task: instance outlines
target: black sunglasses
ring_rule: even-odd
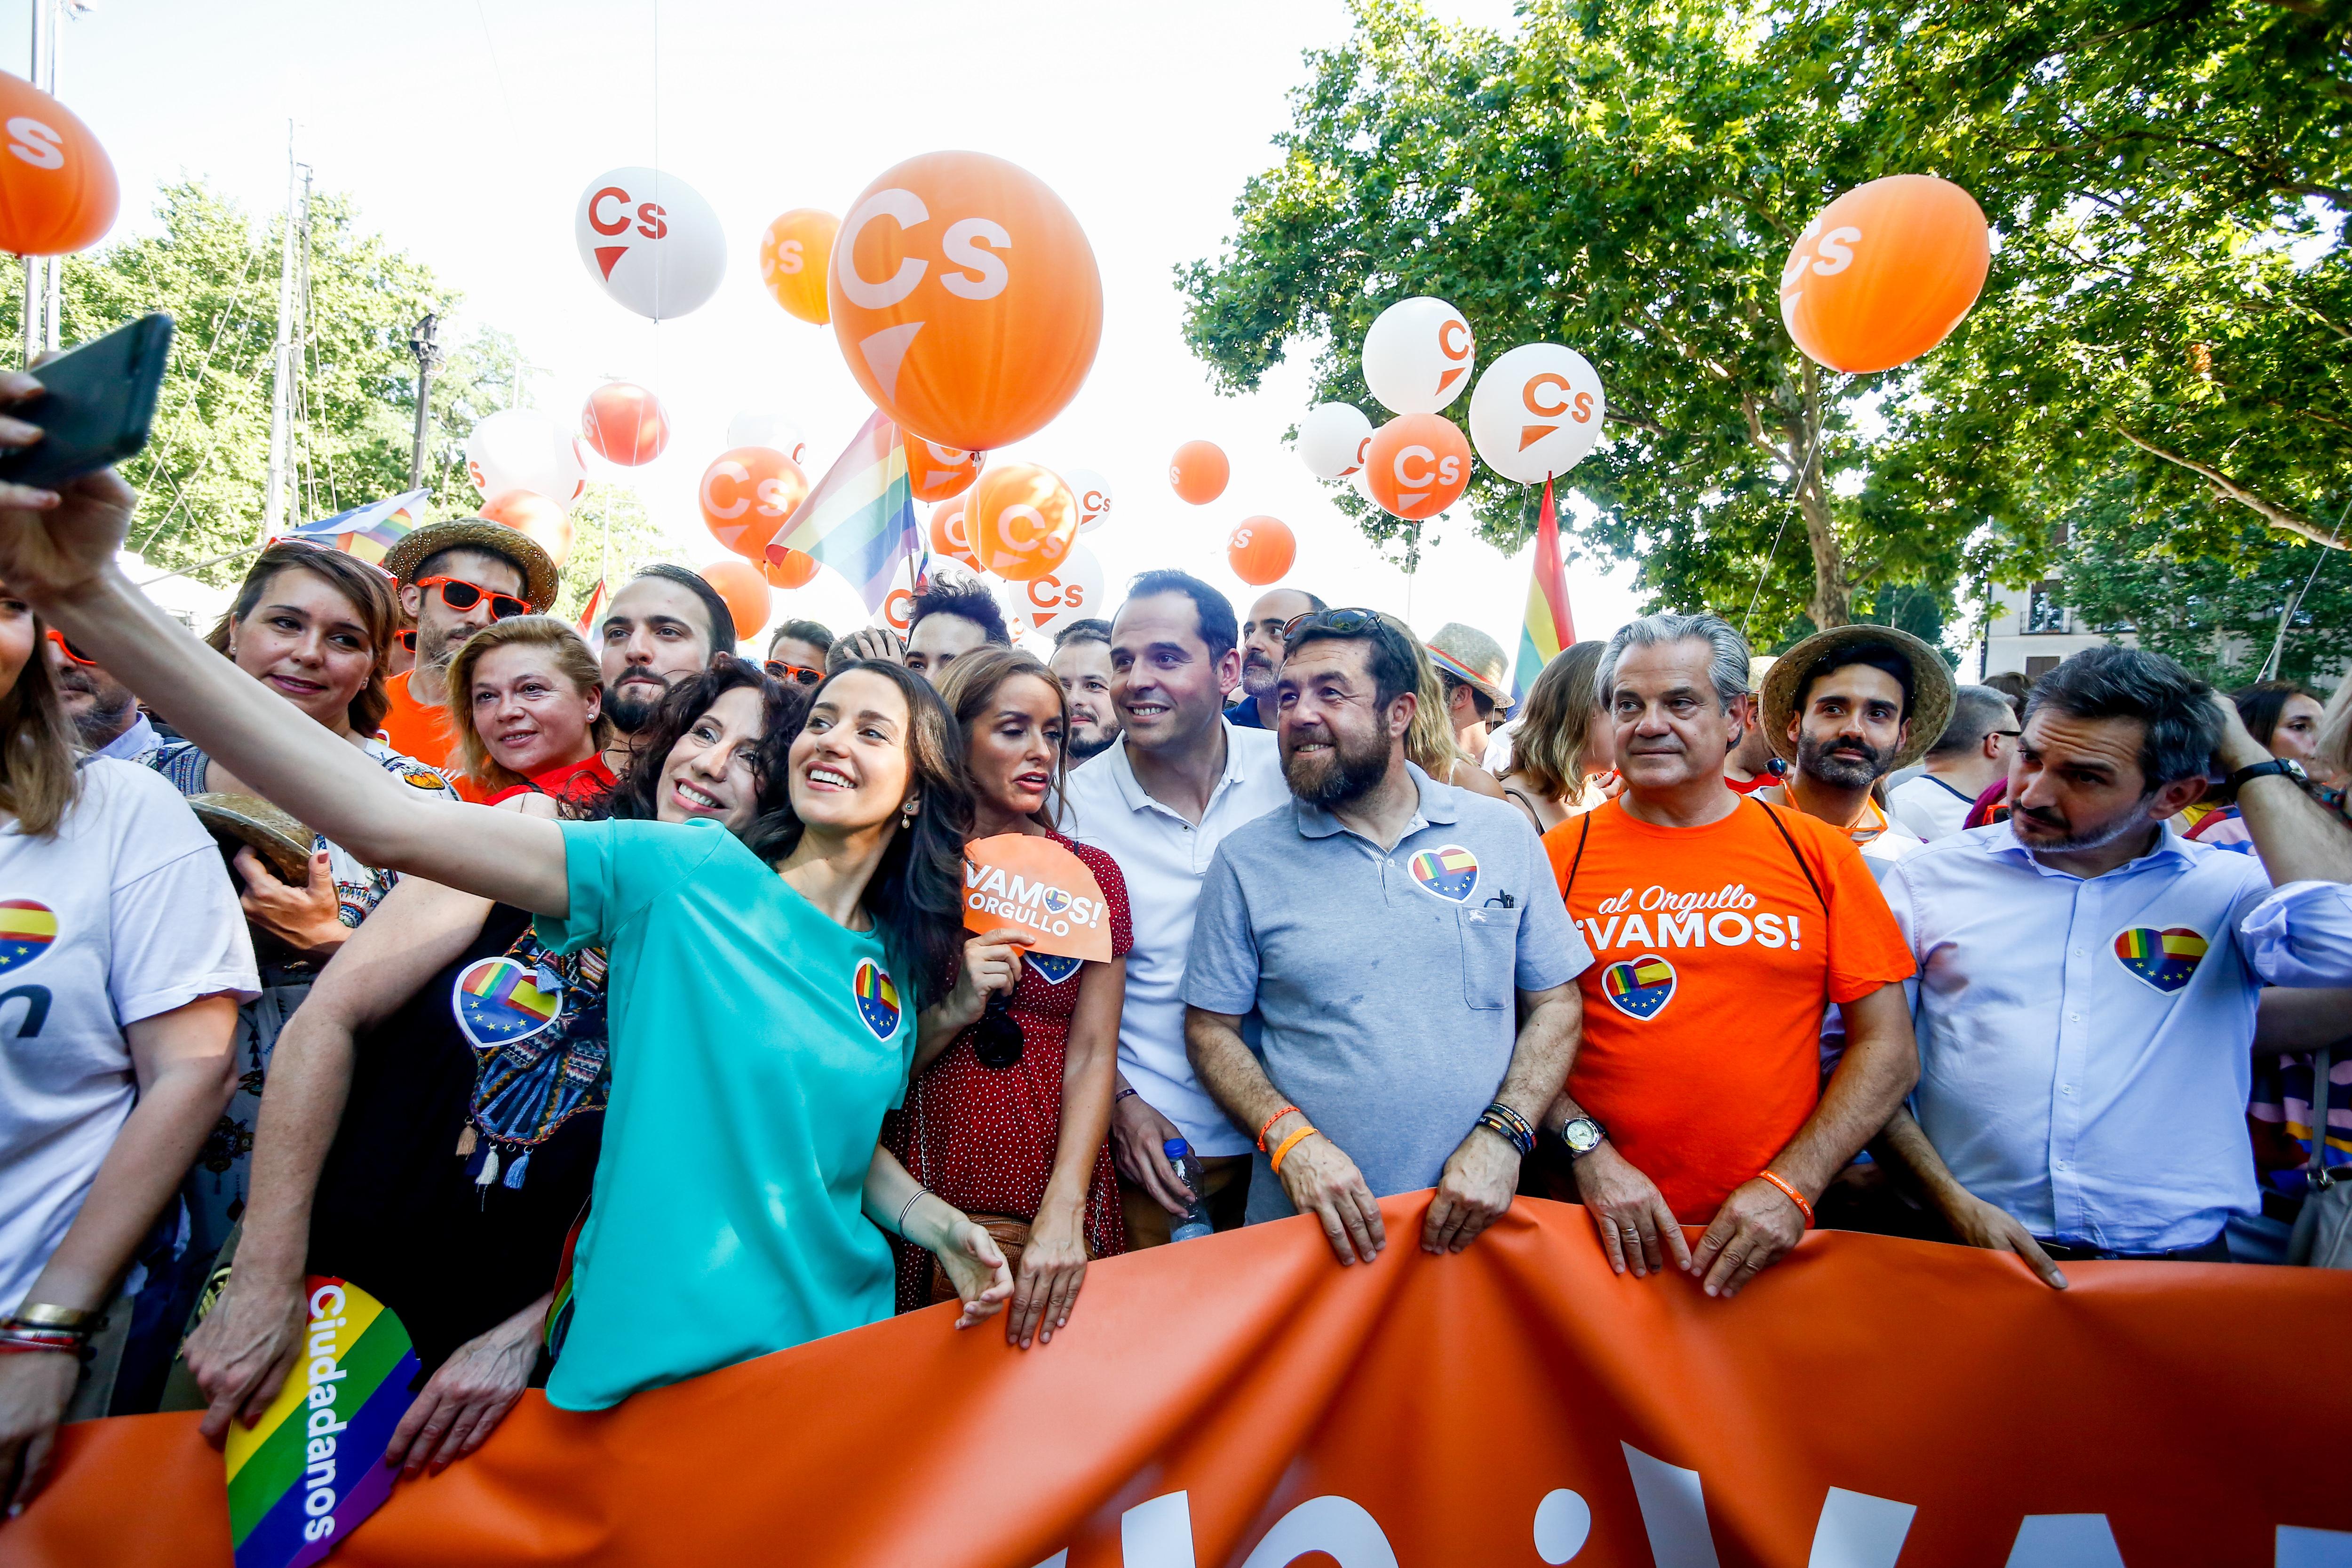
[[[1026,1038],[1020,1022],[1010,1014],[1009,993],[1000,992],[992,994],[982,1018],[972,1027],[974,1054],[981,1065],[992,1070],[1004,1070],[1021,1061]]]
[[[1284,625],[1283,635],[1286,644],[1294,640],[1306,629],[1328,630],[1342,636],[1355,636],[1378,626],[1383,622],[1381,613],[1368,607],[1326,609],[1292,617]]]

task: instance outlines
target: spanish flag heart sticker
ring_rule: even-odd
[[[1654,1017],[1671,1000],[1676,988],[1677,973],[1670,963],[1655,954],[1644,954],[1631,960],[1609,964],[1602,974],[1604,994],[1614,1007],[1629,1016],[1645,1021]]]
[[[58,920],[48,906],[29,899],[0,900],[0,973],[21,968],[47,952],[58,932]]]
[[[896,1035],[902,1014],[898,991],[888,973],[871,960],[861,960],[856,972],[853,989],[856,1009],[861,1019],[879,1040],[887,1041]]]
[[[1458,903],[1466,902],[1477,883],[1480,865],[1473,851],[1459,846],[1446,846],[1414,853],[1408,861],[1409,871],[1417,884],[1435,896]]]
[[[2116,934],[2113,945],[2116,957],[2133,975],[2167,994],[2178,992],[2189,983],[2210,945],[2198,931],[2188,928],[2129,928]]]

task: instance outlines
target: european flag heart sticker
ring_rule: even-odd
[[[2188,984],[2210,945],[2199,931],[2187,928],[2129,928],[2118,933],[2114,940],[2114,952],[2125,967],[2137,978],[2166,994],[2177,993]]]
[[[1648,954],[1608,965],[1601,977],[1604,993],[1611,1004],[1628,1016],[1645,1021],[1654,1017],[1671,1000],[1676,988],[1677,975],[1672,964],[1659,955]]]
[[[462,1032],[478,1048],[493,1048],[534,1036],[553,1026],[561,1013],[564,985],[551,970],[530,967],[504,955],[481,959],[461,970],[453,987],[452,1006]]]
[[[897,1033],[902,1014],[898,990],[887,972],[870,959],[860,961],[856,973],[853,989],[857,1013],[878,1040],[888,1041]]]
[[[1066,983],[1080,970],[1083,961],[1076,957],[1032,952],[1025,955],[1025,963],[1050,984],[1059,985]]]
[[[1414,853],[1408,863],[1410,873],[1422,889],[1457,904],[1467,900],[1478,881],[1479,863],[1474,852],[1458,846],[1447,846]]]

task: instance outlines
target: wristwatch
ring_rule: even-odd
[[[1558,1133],[1567,1148],[1572,1160],[1590,1152],[1607,1138],[1605,1129],[1596,1121],[1589,1116],[1579,1116],[1563,1124]]]
[[[2274,774],[2284,776],[2299,787],[2308,787],[2308,775],[2304,767],[2293,758],[2272,758],[2237,770],[2230,774],[2223,782],[2223,791],[2232,798],[2241,791],[2244,784],[2259,778]]]

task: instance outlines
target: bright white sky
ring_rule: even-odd
[[[773,304],[758,280],[757,241],[770,218],[797,205],[843,212],[872,177],[906,156],[948,147],[982,150],[1024,164],[1060,194],[1087,231],[1104,274],[1106,327],[1092,376],[1069,409],[1011,456],[1104,473],[1116,496],[1113,521],[1088,536],[1118,590],[1138,570],[1178,564],[1227,589],[1244,616],[1253,592],[1229,574],[1223,541],[1243,516],[1267,512],[1291,524],[1301,545],[1289,582],[1336,602],[1404,610],[1424,636],[1446,619],[1468,620],[1515,649],[1527,587],[1527,552],[1509,560],[1471,537],[1467,515],[1434,521],[1417,582],[1379,557],[1281,440],[1307,403],[1304,370],[1284,367],[1254,397],[1220,397],[1183,343],[1173,268],[1217,252],[1244,179],[1268,163],[1307,48],[1339,44],[1348,30],[1339,0],[1204,0],[1181,7],[1090,4],[790,5],[717,0],[404,0],[401,5],[99,0],[99,10],[63,25],[58,92],[109,146],[125,191],[121,228],[143,228],[158,181],[204,177],[258,215],[284,203],[288,120],[321,188],[355,196],[364,223],[425,260],[466,296],[457,332],[479,320],[514,332],[541,368],[532,400],[568,425],[589,390],[607,377],[642,381],[665,400],[676,435],[661,460],[632,471],[595,462],[596,477],[634,483],[688,562],[722,554],[698,520],[696,484],[738,410],[777,409],[808,434],[813,480],[869,412],[826,330],[798,323]],[[698,188],[726,226],[730,271],[708,306],[657,327],[606,299],[575,253],[572,212],[585,184],[610,167],[653,164]],[[1569,567],[1577,630],[1601,637],[1637,611],[1629,572]],[[1168,455],[1195,437],[1224,447],[1234,478],[1219,502],[1192,509],[1168,489]],[[808,614],[843,629],[866,618],[849,585],[827,571],[807,589],[777,595],[777,615]],[[1509,0],[1433,0],[1440,15],[1508,27]],[[28,9],[19,0],[0,9],[16,26],[0,61],[22,70]]]

